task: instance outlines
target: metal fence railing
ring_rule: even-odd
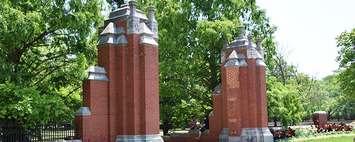
[[[17,125],[0,125],[0,142],[53,142],[61,140],[65,140],[74,138],[75,133],[74,130],[74,125],[69,123],[70,124],[55,124],[42,126],[38,126],[34,128],[30,129],[26,129]]]

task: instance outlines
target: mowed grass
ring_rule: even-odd
[[[355,142],[354,139],[354,137],[352,136],[347,136],[349,137],[343,136],[345,137],[326,138],[320,139],[306,140],[303,142]]]
[[[305,139],[297,139],[291,141],[298,142],[355,142],[355,135],[350,135],[346,136],[331,136],[317,137]]]

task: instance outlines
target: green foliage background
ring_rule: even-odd
[[[170,129],[185,128],[192,117],[196,117],[201,120],[212,111],[211,93],[220,81],[220,52],[224,45],[234,39],[240,32],[238,27],[245,26],[255,42],[260,42],[265,51],[265,61],[267,65],[267,79],[268,111],[270,121],[279,121],[286,127],[311,118],[313,111],[326,110],[333,118],[344,118],[354,114],[354,66],[353,62],[354,56],[355,30],[342,33],[338,38],[340,70],[337,74],[318,80],[297,71],[296,67],[286,62],[283,53],[278,52],[273,34],[276,30],[275,26],[271,25],[266,13],[257,6],[255,0],[138,0],[138,7],[145,11],[148,6],[155,6],[157,10],[157,19],[159,24],[160,92],[160,101],[161,123],[166,135]],[[75,112],[81,104],[81,85],[86,76],[85,72],[89,65],[96,64],[97,29],[102,26],[103,20],[102,11],[107,12],[108,3],[113,1],[89,0],[1,0],[0,6],[0,120],[15,120],[20,124],[30,127],[35,125],[61,121],[72,121]]]
[[[103,19],[100,15],[102,2],[98,0],[92,0],[88,1],[76,0],[1,0],[0,5],[0,92],[1,96],[0,98],[0,119],[16,122],[30,127],[34,124],[40,124],[63,121],[71,121],[75,110],[81,105],[80,96],[82,80],[86,77],[85,71],[89,64],[94,64],[96,55],[96,29],[101,23]]]

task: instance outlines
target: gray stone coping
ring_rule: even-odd
[[[116,138],[116,142],[163,142],[163,141],[162,137],[158,134],[154,134],[156,135],[118,135]]]

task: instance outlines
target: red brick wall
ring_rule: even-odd
[[[230,131],[230,135],[240,135],[241,133],[241,113],[240,109],[241,105],[240,104],[241,96],[240,92],[239,73],[239,67],[225,67],[223,70],[226,77],[224,84],[222,81],[223,99],[223,103],[226,107],[225,106],[226,115],[224,115],[226,121],[225,125],[222,126],[225,128],[229,128]]]
[[[247,109],[249,110],[249,127],[247,128],[256,128],[257,126],[257,99],[256,88],[257,90],[256,83],[256,63],[255,59],[249,59],[247,60],[248,66],[248,105]]]
[[[209,119],[209,132],[211,135],[212,136],[218,136],[222,129],[222,97],[221,95],[214,95],[213,98],[213,114]]]
[[[241,114],[242,122],[242,127],[244,128],[248,128],[249,126],[249,112],[250,110],[248,108],[249,105],[248,100],[249,95],[248,94],[249,90],[248,92],[248,72],[247,67],[240,67],[240,72],[239,76],[240,78],[241,102],[241,106],[243,106],[239,109],[241,109],[242,116]]]
[[[107,104],[108,100],[107,98],[108,92],[108,82],[106,81],[87,80],[84,84],[84,98],[85,106],[89,107],[92,115],[88,116],[78,117],[76,121],[80,128],[80,132],[82,136],[82,139],[84,142],[89,141],[94,142],[103,141],[107,141],[108,139],[108,131],[109,127],[108,118],[108,108]]]
[[[258,84],[257,84],[259,88],[258,87],[258,92],[257,92],[259,100],[258,103],[259,112],[258,110],[259,114],[260,113],[258,116],[259,121],[257,127],[266,127],[268,126],[268,122],[267,105],[266,87],[266,80],[265,75],[266,77],[265,71],[265,67],[263,66],[257,66],[257,78]]]
[[[158,64],[158,48],[151,45],[141,45],[140,50],[140,69],[142,69],[140,74],[141,90],[142,100],[141,104],[144,104],[141,106],[140,123],[141,121],[140,132],[142,134],[158,134],[159,132],[159,80],[158,75],[159,69]]]

